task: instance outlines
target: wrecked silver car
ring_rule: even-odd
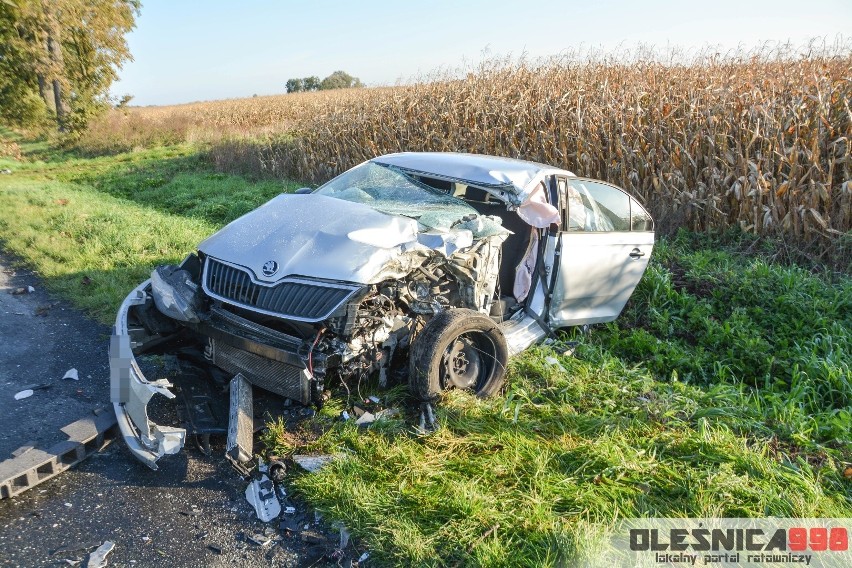
[[[486,156],[448,153],[400,153],[378,157],[349,170],[315,190],[283,194],[233,222],[200,244],[179,266],[162,266],[127,296],[118,313],[111,347],[112,399],[123,435],[132,451],[152,468],[162,455],[176,453],[185,443],[186,429],[156,425],[148,415],[148,401],[156,394],[174,398],[169,379],[146,380],[135,356],[151,350],[175,350],[225,377],[237,375],[252,385],[304,405],[320,404],[327,383],[376,375],[381,386],[405,374],[413,396],[430,401],[447,388],[463,388],[485,397],[501,389],[508,358],[562,327],[611,321],[618,316],[645,270],[654,244],[654,221],[633,196],[608,183],[574,176],[571,172],[536,163]]]

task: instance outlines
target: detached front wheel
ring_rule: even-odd
[[[498,393],[504,382],[509,350],[502,332],[494,322],[484,314],[467,309],[452,309],[434,315],[414,341],[410,353],[410,390],[418,399],[431,401],[446,389],[456,388],[468,390],[483,398]]]

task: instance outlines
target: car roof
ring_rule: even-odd
[[[545,176],[553,174],[574,175],[569,171],[539,163],[510,158],[476,154],[441,152],[405,152],[380,156],[371,160],[376,163],[393,166],[415,174],[432,175],[436,177],[488,188],[498,188],[512,195],[515,201],[522,201]]]

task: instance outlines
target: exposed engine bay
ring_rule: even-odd
[[[503,232],[482,239],[448,257],[436,252],[425,253],[419,250],[414,253],[422,262],[403,278],[386,280],[352,289],[344,289],[345,297],[325,319],[315,322],[305,322],[259,312],[210,297],[203,292],[202,278],[206,276],[208,286],[217,286],[212,270],[204,270],[204,263],[221,263],[201,255],[191,255],[179,266],[161,266],[154,270],[145,303],[130,308],[128,320],[139,324],[130,328],[138,350],[167,341],[183,346],[193,343],[202,345],[205,358],[218,367],[232,374],[241,373],[253,384],[304,404],[322,404],[321,396],[328,378],[365,377],[375,371],[380,372],[380,385],[386,386],[394,357],[405,353],[412,338],[433,314],[454,307],[464,307],[487,314],[494,300],[497,283],[500,245],[506,236]],[[245,293],[232,284],[229,295]]]
[[[196,364],[202,358],[219,379],[240,374],[253,385],[304,405],[321,405],[328,383],[360,381],[377,372],[380,387],[388,385],[394,376],[404,376],[409,344],[434,314],[458,306],[488,315],[499,293],[498,281],[502,244],[510,234],[498,217],[468,213],[444,231],[412,231],[410,240],[394,247],[392,259],[382,258],[379,282],[362,284],[325,278],[287,277],[269,284],[258,280],[250,268],[205,254],[205,242],[179,265],[158,266],[148,280],[130,294],[118,314],[112,352],[114,384],[113,400],[127,410],[128,424],[149,424],[149,431],[137,429],[138,454],[152,468],[159,457],[183,446],[185,435],[180,429],[156,426],[148,419],[146,404],[155,393],[174,398],[169,380],[146,381],[134,359],[146,353],[173,353]],[[383,235],[378,230],[345,235],[370,255],[386,256],[388,249],[375,241],[385,238],[399,240],[399,232],[395,228]],[[310,197],[281,196],[308,202]]]

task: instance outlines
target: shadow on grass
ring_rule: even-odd
[[[163,155],[151,152],[140,159],[133,159],[133,154],[113,157],[87,160],[91,162],[101,162],[97,168],[82,168],[68,173],[66,179],[75,183],[90,185],[98,191],[116,197],[128,200],[165,213],[200,219],[218,225],[223,225],[257,207],[281,193],[294,191],[301,185],[290,181],[267,181],[253,182],[242,177],[215,172],[205,154],[199,152],[171,155]]]

